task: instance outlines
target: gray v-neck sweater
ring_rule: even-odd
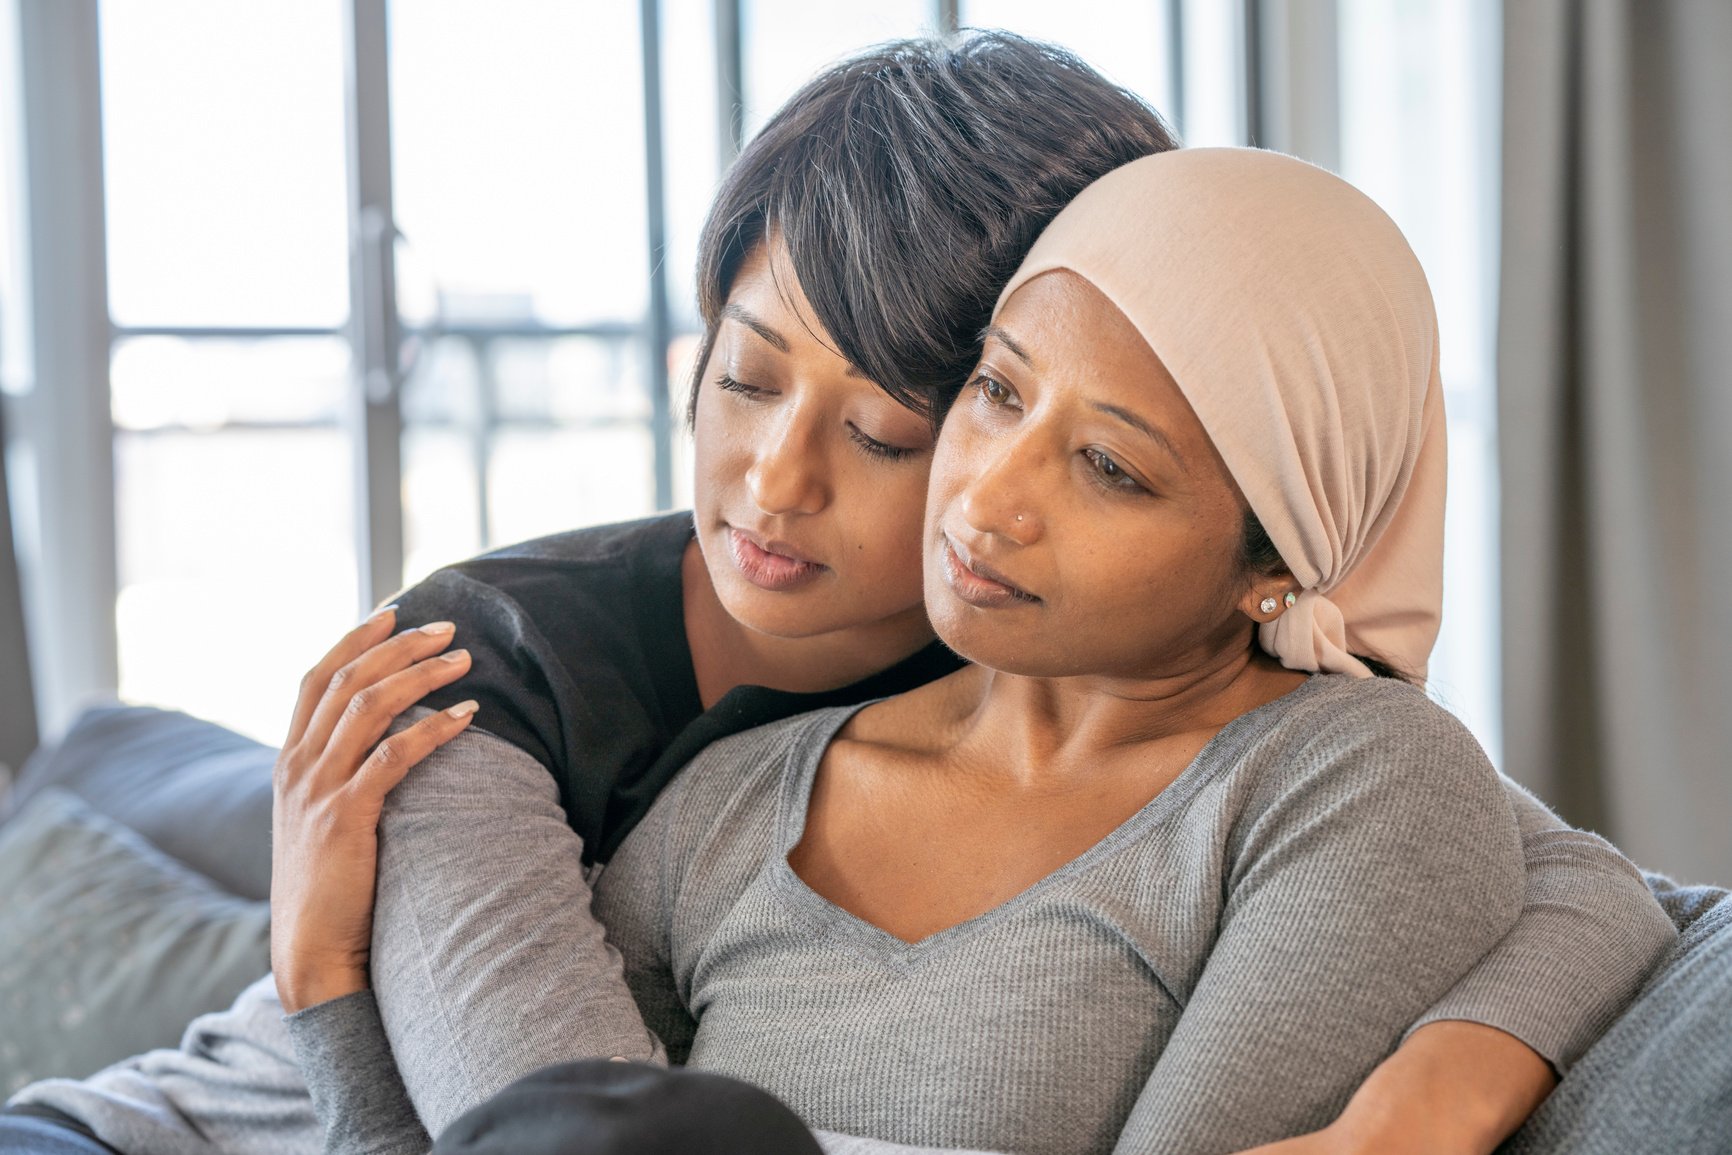
[[[922,1146],[973,1147],[1031,1155],[1078,1152],[1229,1152],[1325,1126],[1404,1032],[1505,936],[1522,909],[1524,876],[1517,822],[1497,776],[1466,729],[1418,690],[1392,682],[1319,677],[1227,725],[1172,784],[1093,848],[999,907],[912,945],[829,904],[797,878],[785,858],[801,836],[814,775],[825,747],[857,707],[818,711],[716,743],[677,779],[621,848],[596,887],[596,913],[617,940],[638,1005],[674,1060],[749,1080],[778,1095],[814,1127]]]

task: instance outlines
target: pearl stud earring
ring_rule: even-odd
[[[1286,608],[1290,609],[1294,607],[1298,599],[1296,594],[1289,590],[1284,597],[1284,604]]]

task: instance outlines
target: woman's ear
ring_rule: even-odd
[[[1252,581],[1238,603],[1239,611],[1256,622],[1264,623],[1276,620],[1296,603],[1299,585],[1285,568]]]

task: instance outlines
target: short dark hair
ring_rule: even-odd
[[[887,43],[826,69],[794,95],[750,142],[722,182],[701,236],[696,284],[704,329],[692,383],[693,407],[732,283],[744,259],[773,232],[781,239],[816,318],[843,357],[902,404],[939,421],[981,353],[981,337],[999,293],[1044,227],[1092,181],[1137,158],[1177,147],[1176,139],[1153,108],[1060,47],[990,30],[950,40],[916,39]]]

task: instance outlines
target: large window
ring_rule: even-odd
[[[281,737],[299,673],[356,609],[355,500],[344,411],[349,387],[349,283],[341,10],[334,4],[235,4],[203,0],[118,1],[100,5],[103,166],[106,187],[108,307],[115,328],[111,363],[119,596],[115,612],[121,695],[131,700],[171,704],[265,736]]]
[[[1496,762],[1501,750],[1497,575],[1498,521],[1496,446],[1495,333],[1500,124],[1500,6],[1492,0],[1339,0],[1339,171],[1375,199],[1401,226],[1426,270],[1439,316],[1450,460],[1446,538],[1444,623],[1432,666],[1431,693],[1467,722]]]
[[[67,720],[76,688],[191,709],[272,741],[280,735],[300,672],[370,603],[442,564],[512,540],[687,504],[691,482],[679,416],[696,327],[691,278],[698,231],[717,178],[738,147],[814,69],[863,45],[949,25],[1000,26],[1062,43],[1162,109],[1189,144],[1266,143],[1337,168],[1384,204],[1409,233],[1433,281],[1443,319],[1454,454],[1447,623],[1435,670],[1439,694],[1497,748],[1490,313],[1496,50],[1491,0],[1071,0],[902,0],[870,5],[779,0],[441,0],[55,0],[55,15],[88,10],[99,54],[35,57],[62,88],[95,101],[91,149],[61,174],[94,173],[103,189],[106,427],[113,458],[112,558],[42,549],[39,585],[73,569],[113,565],[117,596],[92,583],[82,613],[62,613],[40,631],[55,655],[112,652],[67,673],[43,704],[50,730]],[[31,378],[26,252],[8,245],[0,257],[0,382],[22,397]],[[19,459],[54,451],[61,432],[37,422]],[[41,0],[0,0],[8,37],[21,28],[16,6]],[[64,109],[30,124],[72,138]],[[1,91],[0,131],[19,116],[17,94]],[[9,192],[24,187],[18,172],[0,166]]]
[[[397,297],[419,363],[407,377],[404,398],[405,581],[485,547],[581,525],[639,516],[657,507],[648,353],[640,327],[651,306],[640,12],[635,4],[496,3],[393,4],[389,29],[391,185],[399,229]]]

